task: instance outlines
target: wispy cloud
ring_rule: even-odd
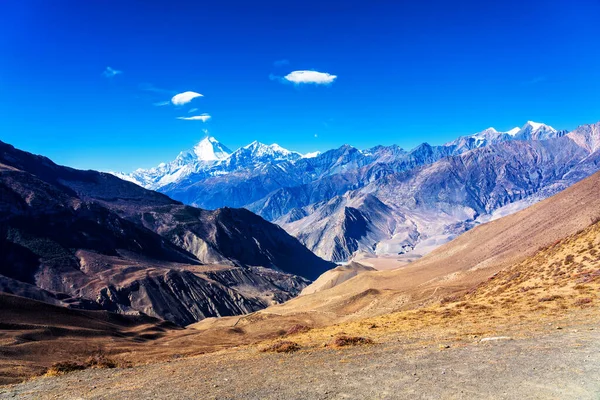
[[[338,76],[327,73],[322,72],[305,70],[299,71],[294,71],[283,77],[287,81],[288,81],[297,85],[304,84],[329,85],[334,82]]]
[[[188,113],[192,113],[198,111],[198,108],[193,108],[189,110]]]
[[[546,76],[538,76],[522,83],[525,85],[533,85],[547,80]]]
[[[169,102],[171,101],[162,101],[160,102],[156,102],[152,104],[155,106],[166,106],[172,103]]]
[[[203,97],[203,95],[199,93],[191,91],[187,91],[174,95],[171,100],[172,104],[177,105],[183,105],[188,103],[192,101],[194,98]]]
[[[286,59],[280,59],[282,60],[277,60],[272,64],[276,67],[280,67],[291,64],[290,63],[290,61]]]
[[[150,83],[142,83],[138,85],[139,89],[142,90],[161,94],[165,94],[172,95],[176,93],[176,91],[165,89],[159,88]]]
[[[106,77],[108,78],[112,78],[115,76],[123,73],[122,71],[114,69],[109,66],[107,66],[105,70],[104,70],[102,74]]]
[[[200,115],[196,116],[184,117],[178,117],[176,118],[180,120],[191,121],[200,121],[204,122],[208,121],[211,117],[210,115],[205,113],[205,114]]]

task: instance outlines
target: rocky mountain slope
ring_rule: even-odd
[[[432,248],[497,215],[507,215],[557,192],[598,170],[600,165],[600,152],[593,145],[586,147],[579,143],[593,143],[594,131],[598,132],[598,125],[580,128],[566,136],[543,140],[510,141],[481,147],[456,156],[446,157],[436,162],[399,173],[391,173],[334,199],[293,210],[275,221],[297,237],[317,254],[327,259],[346,260],[356,251],[377,254],[401,254],[414,252],[422,255]]]
[[[458,292],[463,293],[497,273],[532,256],[542,249],[579,232],[596,223],[600,218],[600,172],[549,198],[511,215],[478,226],[416,261],[396,270],[376,272],[364,272],[349,280],[329,289],[293,299],[283,304],[265,310],[267,314],[286,315],[327,314],[330,320],[345,320],[388,313],[394,311],[413,308]]]
[[[279,227],[268,222],[246,210],[226,209],[208,211],[185,206],[163,195],[103,173],[77,170],[56,165],[46,158],[26,153],[0,142],[0,287],[3,291],[60,305],[90,309],[102,309],[124,313],[141,312],[183,324],[188,324],[210,316],[233,315],[257,310],[278,301],[283,301],[300,292],[309,283],[304,277],[311,279],[330,268],[331,264],[317,257]]]
[[[244,207],[280,225],[318,255],[331,261],[345,261],[360,253],[377,255],[402,254],[418,257],[482,222],[517,211],[557,192],[598,170],[597,137],[598,124],[582,126],[574,132],[559,131],[547,125],[529,121],[524,126],[503,132],[490,128],[476,134],[461,137],[442,146],[432,146],[425,143],[410,151],[406,151],[396,146],[378,146],[364,151],[346,145],[308,158],[275,145],[267,146],[255,142],[208,164],[200,157],[189,162],[186,168],[195,171],[180,177],[166,175],[168,183],[147,185],[185,203],[210,208],[226,206]],[[222,146],[212,138],[203,140],[198,146]],[[132,176],[142,185],[149,179]]]

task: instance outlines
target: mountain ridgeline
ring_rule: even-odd
[[[319,154],[304,155],[283,149],[279,146],[254,143],[231,152],[213,138],[206,138],[191,151],[181,153],[175,161],[152,169],[117,175],[166,194],[182,202],[204,208],[243,207],[281,226],[319,256],[332,261],[346,261],[357,253],[378,254],[411,254],[420,256],[479,224],[517,211],[565,188],[598,170],[600,141],[600,124],[584,125],[571,132],[557,130],[547,125],[529,121],[524,126],[503,132],[490,128],[476,134],[461,137],[444,145],[434,146],[425,143],[408,152],[394,145],[361,150],[348,145]]]
[[[124,313],[140,312],[184,325],[209,317],[247,313],[287,299],[297,294],[312,280],[333,266],[319,258],[281,228],[244,209],[226,208],[208,211],[186,206],[163,195],[105,173],[78,170],[57,165],[45,157],[32,155],[0,142],[0,291],[6,292],[55,304],[88,309],[101,309]]]

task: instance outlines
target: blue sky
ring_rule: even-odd
[[[329,149],[348,143],[360,148],[395,143],[409,149],[424,141],[436,144],[492,126],[504,131],[532,119],[564,130],[600,120],[600,34],[597,27],[600,9],[598,0],[485,2],[481,1],[404,1],[286,2],[276,1],[106,1],[23,0],[1,3],[0,14],[0,140],[78,168],[127,171],[168,161],[203,137],[205,129],[232,149],[256,140],[304,152]],[[306,70],[330,74],[330,84],[293,83],[283,78],[294,71]],[[156,105],[188,90],[204,95],[182,105]],[[176,119],[206,114],[212,116],[207,122]]]

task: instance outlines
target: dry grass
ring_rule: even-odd
[[[108,369],[120,367],[122,368],[130,366],[126,363],[118,362],[110,358],[103,352],[100,351],[87,358],[84,362],[67,361],[54,363],[46,372],[44,376],[54,376],[63,375],[71,372],[83,370],[90,368]]]
[[[301,333],[305,333],[311,330],[311,328],[307,326],[299,324],[296,324],[286,331],[285,335],[292,335]]]
[[[399,337],[421,343],[436,343],[450,339],[462,341],[488,335],[510,334],[515,337],[524,336],[547,328],[549,323],[568,325],[576,321],[587,322],[600,319],[596,308],[600,291],[600,223],[545,248],[540,249],[535,255],[500,272],[463,294],[453,294],[442,298],[438,303],[425,305],[418,309],[403,311],[311,330],[294,336],[295,341],[307,348],[321,348],[335,343],[336,338],[372,338],[378,342],[397,341]]]
[[[294,342],[290,341],[278,341],[262,349],[261,352],[289,353],[295,352],[301,349],[300,345]]]
[[[372,344],[375,342],[372,339],[358,336],[353,336],[341,335],[333,339],[329,346],[334,347],[341,347],[352,346]]]
[[[71,372],[78,371],[86,369],[86,366],[80,363],[72,362],[59,362],[54,364],[46,371],[45,376],[54,376],[63,375]]]

